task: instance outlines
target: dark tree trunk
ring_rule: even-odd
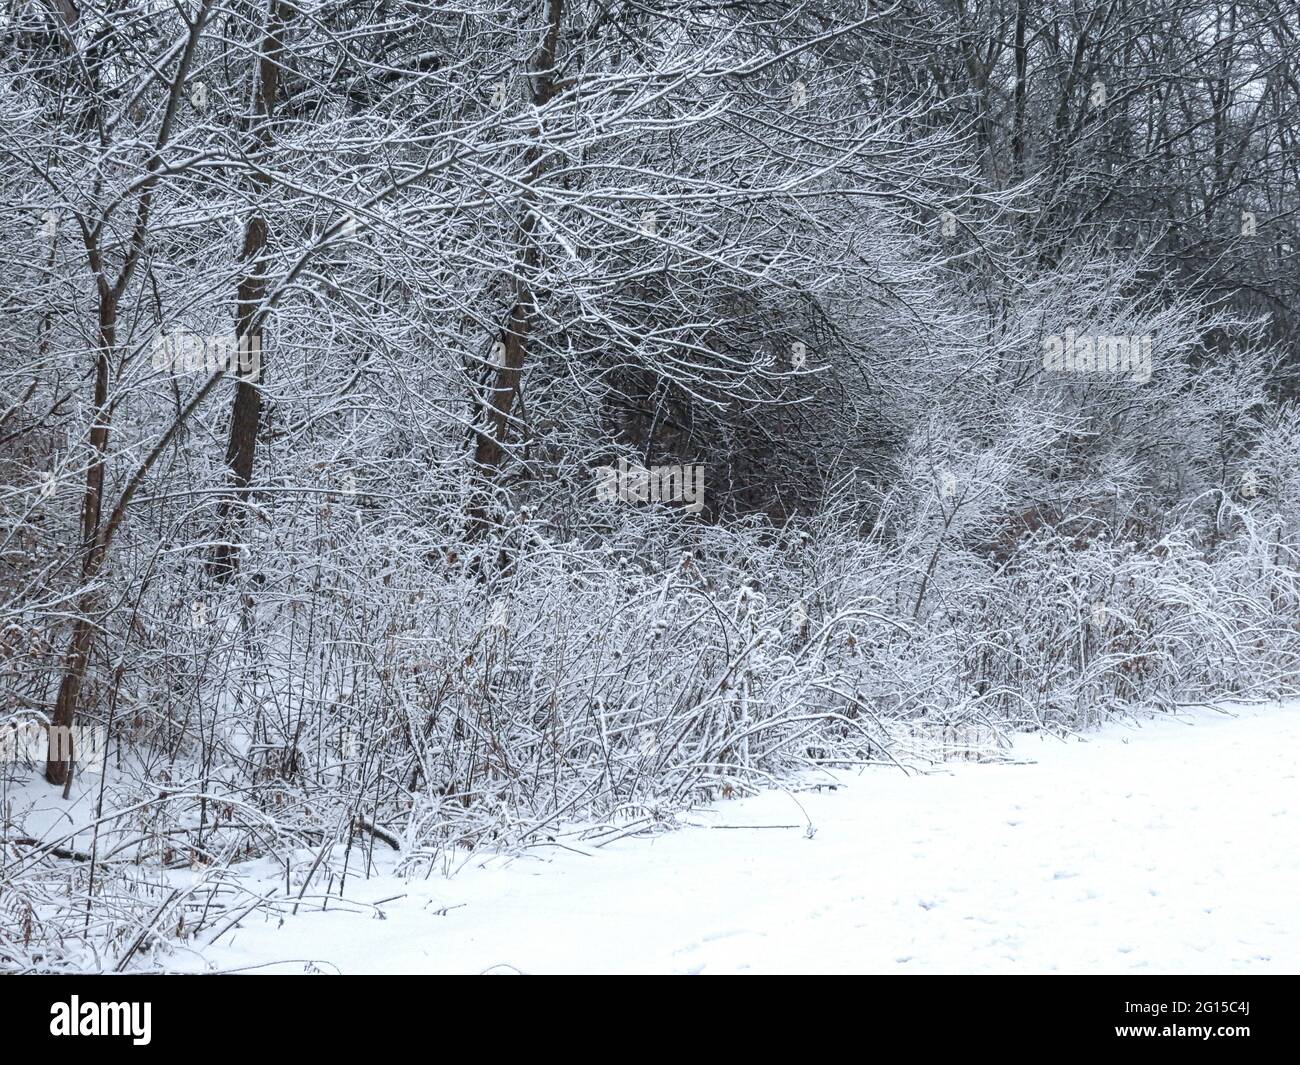
[[[218,580],[228,579],[238,567],[238,554],[233,544],[243,521],[242,503],[247,497],[255,466],[256,446],[262,419],[261,364],[267,283],[269,226],[264,216],[255,210],[246,225],[241,253],[242,273],[236,292],[236,340],[239,353],[257,353],[242,370],[233,398],[226,460],[229,467],[233,494],[223,499],[217,509],[217,544],[210,559],[209,572]],[[257,92],[250,156],[261,153],[270,148],[284,36],[289,7],[283,0],[270,0],[266,27],[259,49]],[[269,180],[256,172],[249,180],[253,192],[265,188]]]
[[[525,193],[524,213],[518,228],[520,276],[515,286],[514,299],[500,337],[505,352],[483,395],[475,397],[476,433],[473,474],[476,480],[475,490],[469,509],[472,536],[482,534],[489,523],[492,492],[506,457],[506,442],[527,356],[527,343],[532,328],[535,306],[528,279],[538,263],[538,249],[533,239],[537,224],[529,194]],[[533,98],[538,107],[544,106],[556,93],[558,82],[556,66],[559,34],[563,17],[563,0],[548,0],[547,29],[534,81]],[[526,186],[531,186],[542,176],[546,163],[539,147],[532,147],[526,157],[527,167]]]

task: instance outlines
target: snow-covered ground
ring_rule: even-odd
[[[1203,709],[1069,739],[1022,735],[1005,764],[945,763],[923,773],[877,768],[825,778],[835,789],[776,791],[683,814],[676,831],[584,839],[576,829],[521,857],[459,853],[456,875],[398,876],[393,852],[375,848],[377,876],[360,877],[362,848],[352,848],[344,892],[323,905],[327,876],[323,866],[303,889],[316,855],[299,851],[286,886],[285,869],[270,857],[229,870],[246,890],[222,894],[229,913],[243,912],[239,898],[279,898],[275,913],[256,912],[209,944],[214,931],[136,962],[190,971],[498,972],[1300,972],[1300,708],[1297,704]],[[63,803],[49,786],[34,778],[21,793],[24,831],[52,840],[89,818],[90,802]],[[203,881],[184,871],[169,874],[175,887],[208,893]],[[305,894],[296,916],[288,915],[285,892]],[[77,788],[93,797],[99,777],[86,773]],[[88,832],[64,845],[89,847]]]
[[[381,903],[378,912],[303,912],[285,922],[257,917],[204,953],[208,967],[302,972],[307,962],[341,972],[719,973],[806,972],[1300,972],[1300,704],[1188,712],[1184,719],[1111,726],[1084,739],[1020,738],[1013,753],[1019,764],[952,764],[924,776],[877,769],[842,777],[836,791],[765,794],[689,815],[681,831],[523,858],[477,857],[454,877],[406,880],[386,875],[348,885],[351,899]],[[186,968],[204,964],[180,955],[173,960]]]

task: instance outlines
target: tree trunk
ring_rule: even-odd
[[[226,460],[234,493],[219,504],[217,512],[217,543],[210,558],[209,571],[219,582],[228,579],[238,568],[238,554],[232,542],[243,522],[242,504],[252,479],[262,414],[261,363],[264,315],[262,305],[267,289],[269,227],[261,212],[254,211],[245,227],[241,256],[243,271],[236,292],[236,342],[239,353],[257,352],[257,357],[242,368],[233,399]],[[283,37],[289,9],[285,0],[270,0],[266,28],[259,49],[257,94],[251,155],[266,151],[272,142],[271,126],[279,84],[279,63],[283,48]],[[257,172],[250,179],[253,190],[265,187],[269,180]]]
[[[72,766],[70,745],[57,739],[59,731],[65,735],[75,720],[89,659],[89,653],[94,631],[93,615],[98,611],[98,597],[94,588],[104,555],[100,534],[103,495],[110,424],[108,389],[111,370],[110,355],[115,345],[117,311],[116,298],[100,275],[99,346],[95,362],[94,403],[95,412],[90,434],[92,458],[87,471],[81,518],[81,538],[84,555],[80,576],[83,586],[78,602],[77,614],[52,717],[46,779],[56,785],[68,783]]]
[[[94,374],[94,411],[89,438],[92,454],[87,471],[81,523],[82,581],[72,635],[64,659],[64,669],[52,719],[46,778],[53,784],[70,784],[73,757],[68,742],[61,742],[55,730],[69,730],[77,716],[100,604],[95,583],[106,559],[109,543],[129,500],[160,453],[162,444],[153,450],[131,480],[106,527],[101,520],[112,410],[109,400],[112,356],[116,346],[120,302],[142,257],[146,244],[153,193],[162,169],[162,152],[170,138],[171,128],[200,37],[211,10],[211,0],[204,0],[189,27],[189,34],[171,86],[169,100],[157,142],[146,163],[148,175],[140,187],[135,221],[117,280],[109,284],[109,265],[97,239],[87,242],[88,261],[96,280],[98,311],[98,343]],[[212,387],[211,381],[188,406],[185,418]],[[164,437],[164,443],[176,431],[182,417]],[[92,99],[96,99],[94,83],[86,87]]]
[[[501,334],[504,355],[495,371],[493,381],[481,397],[475,396],[477,429],[473,474],[477,481],[469,510],[472,536],[482,534],[488,525],[492,491],[506,457],[505,442],[509,432],[515,397],[519,390],[527,354],[527,342],[533,323],[535,303],[528,279],[538,263],[538,250],[533,238],[538,223],[530,197],[525,191],[524,214],[518,227],[520,275],[515,287],[514,299]],[[558,41],[563,15],[563,0],[548,0],[547,29],[534,82],[533,99],[536,107],[543,107],[554,95],[558,82],[556,68]],[[542,176],[546,163],[540,145],[534,145],[526,155],[527,170],[524,185],[529,188]]]
[[[1014,124],[1012,144],[1015,178],[1023,177],[1025,149],[1027,84],[1027,55],[1026,36],[1028,12],[1028,0],[1018,0],[1015,27],[1014,53],[1016,76],[1014,91]]]

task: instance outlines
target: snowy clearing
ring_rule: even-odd
[[[1190,711],[1181,719],[1117,725],[1069,742],[1034,735],[1017,739],[1014,764],[954,764],[922,777],[880,770],[844,775],[836,791],[765,794],[685,816],[688,827],[651,838],[627,838],[584,854],[554,850],[544,858],[475,857],[457,876],[410,880],[384,875],[348,888],[350,899],[382,903],[381,912],[304,912],[280,926],[259,916],[205,953],[208,968],[302,972],[307,964],[344,973],[462,973],[517,970],[530,973],[1015,972],[1295,972],[1300,969],[1300,803],[1297,798],[1300,704]],[[177,957],[180,967],[203,967],[204,959]],[[808,839],[802,807],[817,831]]]

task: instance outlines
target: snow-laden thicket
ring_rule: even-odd
[[[1111,82],[1106,106],[1079,72],[1067,92],[1047,76],[1063,53],[1035,44],[1036,88],[1012,107],[989,89],[1010,58],[975,78],[948,53],[1004,34],[935,3],[863,13],[856,4],[741,5],[734,10],[583,4],[404,3],[384,15],[334,3],[88,6],[77,19],[35,1],[5,16],[0,166],[5,366],[0,372],[0,648],[6,721],[100,728],[110,739],[104,774],[60,760],[2,765],[0,964],[18,968],[140,965],[164,939],[219,936],[250,907],[316,904],[371,847],[398,847],[411,872],[452,867],[467,847],[531,847],[575,826],[649,830],[686,804],[786,781],[814,765],[891,765],[944,756],[993,758],[1012,731],[1083,729],[1116,712],[1293,690],[1297,653],[1297,414],[1281,395],[1285,313],[1263,314],[1229,282],[1180,275],[1172,239],[1083,196],[1095,152],[1139,184],[1159,121],[1181,121],[1173,105]],[[703,508],[602,497],[598,467],[619,463],[702,467]],[[1294,119],[1267,87],[1251,120],[1219,117],[1242,172],[1273,194],[1272,133]],[[1129,337],[1150,365],[1080,373],[1044,363],[1052,339]],[[284,898],[250,897],[228,867],[259,857],[284,864]],[[260,356],[256,369],[170,362],[192,336]],[[89,796],[38,829],[27,807],[69,779]],[[1206,217],[1245,180],[1192,136],[1186,148],[1222,165]],[[1083,52],[1110,62],[1125,47],[1073,24]],[[1280,222],[1262,257],[1289,255]],[[1266,34],[1228,57],[1249,67]]]

